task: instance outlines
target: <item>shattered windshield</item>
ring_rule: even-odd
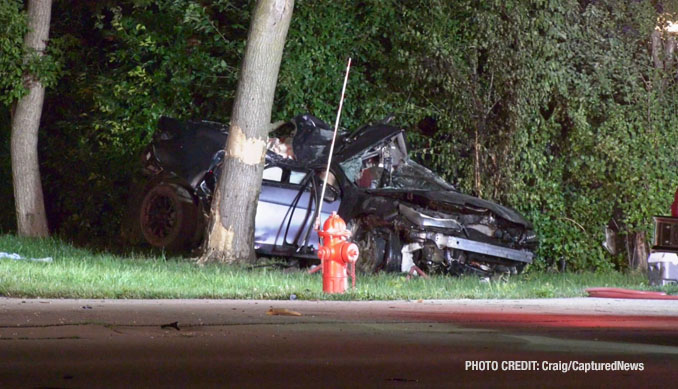
[[[431,191],[448,190],[455,190],[455,188],[423,166],[407,158],[405,154],[399,151],[395,143],[389,143],[370,150],[360,156],[348,160],[340,164],[346,176],[360,188],[373,189],[427,190]]]
[[[407,160],[406,162],[398,166],[391,174],[391,188],[403,189],[443,190],[454,190],[454,187],[437,176],[428,169],[411,160]]]

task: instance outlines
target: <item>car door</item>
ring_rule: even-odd
[[[308,241],[306,245],[317,249],[319,239],[316,232],[308,230],[313,228],[313,215],[315,208],[313,197],[312,179],[307,175],[316,173],[282,166],[273,165],[265,168],[256,216],[255,225],[255,249],[265,253],[284,255],[294,255],[299,252],[300,246],[308,232]],[[338,210],[340,203],[340,196],[326,196],[322,211],[322,220],[326,219],[332,212]],[[319,197],[320,188],[322,181],[316,180],[319,184],[316,189]]]

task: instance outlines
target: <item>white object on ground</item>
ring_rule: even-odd
[[[5,258],[14,260],[16,261],[21,260],[25,260],[33,262],[50,263],[53,261],[53,257],[37,258],[26,258],[16,253],[12,253],[0,252],[0,259],[5,259]]]

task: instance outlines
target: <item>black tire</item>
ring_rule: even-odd
[[[352,232],[352,241],[358,245],[359,249],[359,257],[356,263],[356,269],[361,272],[371,274],[376,272],[383,268],[387,242],[377,233],[375,229],[371,229],[364,225],[361,220],[355,220],[350,222],[347,228]]]
[[[149,244],[155,247],[178,252],[190,249],[193,244],[198,233],[200,212],[199,206],[187,189],[174,183],[161,181],[148,189],[144,196],[139,209],[139,225],[144,238]]]

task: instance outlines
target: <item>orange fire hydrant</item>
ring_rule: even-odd
[[[318,255],[322,262],[323,284],[323,292],[328,293],[344,293],[347,287],[347,265],[352,264],[352,274],[353,282],[355,282],[355,264],[358,259],[359,254],[359,250],[356,244],[347,241],[351,234],[346,228],[346,223],[336,212],[332,212],[332,214],[325,222],[322,230],[318,231],[319,236],[322,240],[323,244],[318,248]]]

